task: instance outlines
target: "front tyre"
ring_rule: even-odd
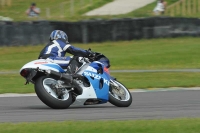
[[[45,104],[50,107],[54,109],[65,109],[69,107],[72,103],[72,94],[67,90],[63,88],[64,89],[58,88],[57,90],[54,86],[59,82],[53,78],[46,76],[42,76],[37,79],[35,83],[35,91],[40,100]],[[59,94],[58,96],[58,92],[59,90]]]
[[[110,84],[109,95],[109,102],[114,105],[118,107],[127,107],[131,105],[132,101],[132,96],[130,92],[124,85],[119,82],[115,80],[111,80]]]

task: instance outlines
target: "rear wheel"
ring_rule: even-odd
[[[47,76],[42,76],[37,79],[35,83],[35,91],[40,100],[45,104],[50,107],[54,109],[65,109],[69,107],[72,103],[72,95],[67,89],[63,88],[56,88],[56,86],[58,83],[59,82],[55,79]]]
[[[132,96],[130,92],[124,85],[119,82],[115,80],[111,80],[110,84],[109,95],[109,102],[114,105],[120,107],[127,107],[131,105],[132,101]]]

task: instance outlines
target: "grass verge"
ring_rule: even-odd
[[[94,51],[101,52],[109,58],[111,62],[111,69],[164,69],[187,68],[200,68],[200,60],[199,51],[200,47],[199,42],[200,42],[200,38],[174,38],[170,39],[169,38],[165,39],[140,40],[113,42],[96,43],[88,44],[71,44],[78,47],[86,49],[90,48]],[[37,46],[26,46],[4,47],[0,47],[0,52],[1,50],[0,57],[1,62],[0,65],[0,71],[18,70],[26,63],[37,58],[40,52],[44,45],[39,45]]]
[[[24,85],[25,83],[25,79],[18,74],[3,74],[1,75],[0,76],[0,80],[1,84],[0,89],[0,93],[31,93],[35,92],[34,89],[34,85],[32,84]]]
[[[154,73],[112,73],[111,75],[117,78],[117,80],[124,84],[127,88],[131,89],[135,89],[139,88],[143,89],[148,88],[158,88],[177,87],[195,87],[200,86],[199,80],[200,78],[200,73],[174,72],[175,73],[165,72],[158,72]],[[25,81],[24,77],[23,79],[19,74],[11,74],[7,75],[3,74],[5,75],[1,75],[0,80],[1,84],[0,89],[0,93],[34,93],[34,85],[32,84],[24,85]]]
[[[148,88],[159,88],[178,87],[195,87],[200,86],[199,80],[200,78],[200,73],[196,73],[180,72],[172,72],[174,73],[168,72],[158,72],[154,73],[112,73],[112,75],[118,79],[121,82],[128,88],[130,89],[130,88],[134,89],[139,88],[143,89]]]
[[[103,53],[110,59],[111,63],[111,70],[118,69],[157,69],[196,68],[200,68],[200,60],[199,51],[200,47],[199,42],[200,42],[200,38],[175,38],[171,39],[163,39],[141,40],[128,41],[114,42],[94,43],[90,44],[75,44],[75,46],[80,47],[84,49],[92,48],[93,51],[97,51]],[[200,78],[200,73],[182,73],[158,72],[156,73],[112,73],[113,77],[114,76],[126,86],[129,88],[135,88],[176,87],[180,86],[183,87],[189,87],[200,86],[199,80]],[[12,70],[17,71],[26,63],[37,58],[40,51],[45,45],[39,45],[37,46],[26,46],[4,47],[0,47],[0,58],[1,62],[0,67],[0,71],[8,71]],[[0,77],[1,86],[0,87],[0,93],[27,93],[34,92],[33,85],[24,86],[25,80],[18,74],[1,74]]]
[[[199,133],[200,122],[200,118],[192,118],[188,119],[184,119],[162,120],[141,120],[113,121],[78,121],[56,122],[40,122],[34,123],[36,122],[30,123],[1,123],[0,125],[1,133],[13,133],[11,132],[20,133],[39,133],[43,132],[54,133],[59,133],[65,131],[65,132],[82,133],[87,133],[91,132],[100,133],[112,133],[110,132],[117,133],[133,133],[131,132],[138,133]]]

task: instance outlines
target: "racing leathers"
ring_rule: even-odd
[[[40,53],[38,59],[45,59],[50,60],[55,63],[59,65],[63,68],[67,68],[68,65],[70,61],[70,56],[65,57],[65,54],[68,53],[72,54],[72,55],[84,57],[89,57],[90,53],[89,51],[80,49],[73,46],[68,43],[63,39],[62,38],[60,39],[54,40],[48,43],[43,49]]]

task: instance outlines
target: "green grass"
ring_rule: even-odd
[[[200,47],[199,42],[200,42],[200,38],[178,38],[170,39],[166,39],[139,40],[128,41],[114,42],[97,43],[89,44],[72,44],[78,47],[85,49],[92,48],[93,52],[94,51],[100,52],[104,54],[110,59],[111,63],[111,69],[164,69],[187,68],[200,68],[200,60],[199,51]],[[26,63],[37,58],[40,52],[44,45],[39,45],[37,46],[24,46],[4,47],[0,47],[0,52],[1,50],[0,57],[1,62],[0,65],[0,71],[18,70]]]
[[[170,8],[167,12],[166,14],[169,15],[177,17],[187,17],[198,18],[200,14],[199,7],[199,1],[197,0],[198,1],[194,0],[183,0],[185,1],[180,1],[182,2],[178,4],[179,7],[177,7],[177,5]]]
[[[112,0],[92,0],[92,3],[91,0],[74,0],[73,13],[71,11],[71,5],[70,1],[72,0],[47,0],[49,1],[43,0],[34,0],[35,4],[36,2],[37,7],[39,7],[41,11],[39,20],[43,19],[48,20],[53,20],[74,21],[83,19],[82,14],[83,14],[91,10],[101,6],[109,2],[114,1]],[[15,20],[13,21],[21,21],[32,20],[36,20],[38,19],[34,19],[28,18],[25,12],[30,6],[30,4],[34,1],[30,0],[11,0],[12,2],[11,6],[0,6],[0,16],[9,17],[13,19]],[[50,10],[50,18],[47,18],[46,12],[46,8],[49,8]]]
[[[200,45],[199,46],[200,38],[175,38],[173,39],[163,39],[141,40],[114,42],[97,43],[89,44],[75,44],[75,46],[80,47],[86,49],[90,47],[93,51],[97,51],[105,54],[110,59],[111,63],[111,70],[118,69],[165,69],[200,68],[200,57],[199,53]],[[199,80],[200,78],[200,73],[196,73],[178,72],[174,73],[166,72],[158,72],[154,73],[110,73],[114,76],[126,86],[130,89],[135,88],[176,87],[193,87],[200,86]],[[0,58],[1,62],[0,67],[0,71],[11,71],[9,70],[18,71],[26,63],[37,58],[40,51],[44,45],[39,45],[37,46],[26,46],[4,47],[0,47]],[[11,93],[15,92],[22,93],[27,93],[34,92],[33,85],[23,85],[26,81],[18,74],[4,74],[0,76],[0,80],[1,84],[0,89],[0,93]]]
[[[43,19],[47,20],[51,20],[72,21],[77,21],[85,19],[95,19],[100,18],[104,19],[119,18],[123,18],[130,17],[128,18],[139,17],[149,17],[154,16],[153,11],[154,7],[156,6],[156,2],[154,2],[145,6],[141,8],[126,14],[117,15],[109,16],[111,15],[105,16],[91,16],[91,17],[82,15],[85,13],[103,5],[109,2],[114,1],[112,0],[74,0],[73,13],[70,11],[72,10],[70,0],[50,0],[47,2],[44,0],[34,0],[34,1],[41,10],[41,12],[39,20]],[[30,0],[12,0],[12,4],[13,5],[9,6],[0,7],[0,16],[9,17],[17,21],[35,20],[37,19],[31,19],[26,16],[25,12],[29,6],[32,1]],[[165,1],[170,5],[178,1],[179,0],[167,0]],[[50,8],[50,18],[47,17],[46,12],[46,8]]]
[[[67,21],[78,21],[86,19],[105,19],[120,18],[124,18],[145,17],[150,17],[155,16],[153,12],[153,10],[157,4],[156,1],[138,9],[126,14],[113,15],[95,16],[86,16],[83,14],[94,9],[102,6],[107,3],[108,3],[114,0],[74,0],[73,8],[71,8],[71,5],[70,0],[50,0],[47,2],[44,0],[34,0],[34,1],[41,10],[40,18],[28,18],[25,12],[30,5],[33,1],[29,0],[11,0],[12,2],[11,6],[0,6],[0,16],[9,17],[13,19],[16,21],[39,20],[46,20]],[[200,14],[196,8],[195,14],[193,9],[191,9],[191,13],[188,13],[188,6],[189,6],[188,2],[186,3],[186,7],[185,16],[181,13],[176,13],[177,11],[174,12],[174,17],[198,17]],[[178,1],[180,0],[164,0],[166,1],[168,6],[169,6]],[[47,15],[46,8],[50,8],[50,15],[48,18]],[[190,6],[192,6],[194,1],[190,0],[186,0],[191,1]],[[165,16],[170,16],[170,13],[166,13]],[[176,11],[176,6],[175,9]]]
[[[115,15],[111,16],[103,16],[104,19],[115,18],[132,18],[137,17],[135,18],[142,17],[152,17],[156,15],[154,14],[153,10],[156,6],[157,5],[157,1],[156,1],[154,2],[153,2],[145,6],[131,12],[126,14]],[[164,0],[166,1],[168,6],[180,0]],[[189,16],[184,16],[187,17]],[[166,14],[165,16],[167,16]],[[97,15],[96,17],[98,17]]]
[[[0,93],[3,93],[1,94],[6,93],[32,93],[36,92],[34,90],[34,85],[32,84],[24,85],[26,81],[25,80],[25,79],[18,74],[3,74],[1,75],[0,76],[0,80],[1,84],[0,89]]]
[[[14,133],[12,132],[19,133],[43,133],[41,132],[56,133],[66,132],[75,133],[93,133],[91,132],[100,133],[132,133],[199,133],[200,121],[200,119],[196,118],[191,118],[189,119],[183,119],[161,120],[138,120],[116,121],[78,121],[56,122],[46,122],[18,123],[1,123],[0,125],[0,129],[1,133]]]
[[[133,41],[111,42],[89,44],[85,45],[81,44],[76,44],[74,45],[86,49],[90,47],[95,51],[102,52],[110,58],[113,69],[155,69],[178,68],[199,68],[200,64],[199,53],[200,44],[199,46],[200,38],[176,38],[174,39],[163,39],[141,40]],[[117,133],[159,133],[199,133],[200,122],[200,118],[184,118],[182,119],[160,120],[138,120],[116,121],[77,121],[55,122],[41,122],[19,123],[0,123],[0,132],[3,133],[39,133],[43,132],[54,133],[64,132],[83,133],[93,132],[98,133],[108,133],[112,132]],[[200,86],[199,81],[200,77],[200,73],[168,73],[161,72],[157,73],[111,73],[115,76],[124,84],[129,88],[136,88],[180,86],[188,87],[189,86]],[[0,58],[1,62],[0,67],[0,71],[19,70],[22,65],[31,60],[36,59],[43,45],[31,46],[7,47],[0,47]],[[26,86],[24,85],[25,81],[19,74],[2,74],[0,77],[0,93],[27,93],[34,92],[33,85],[31,84]]]
[[[100,18],[104,19],[119,18],[133,18],[150,17],[154,17],[156,16],[153,11],[154,8],[156,7],[157,1],[155,0],[155,2],[153,2],[145,6],[133,11],[126,14],[113,15],[103,16],[98,16],[86,17],[86,19]],[[197,4],[195,5],[197,6],[195,12],[192,7],[191,8],[191,13],[187,13],[189,12],[188,9],[189,6],[192,6],[192,5],[194,1],[192,0],[185,0],[187,1],[186,4],[185,14],[182,13],[182,8],[180,8],[180,13],[176,13],[177,11],[177,7],[174,7],[173,9],[174,11],[175,9],[174,14],[175,15],[171,16],[171,14],[167,12],[164,12],[166,13],[162,16],[167,16],[174,17],[183,17],[194,18],[198,18],[200,14],[200,12],[197,11],[197,8],[199,8]],[[164,0],[167,2],[167,6],[169,6],[179,1],[180,0]],[[188,4],[188,1],[190,1],[190,4]]]
[[[196,87],[200,86],[200,82],[199,81],[200,77],[200,73],[178,72],[172,72],[174,73],[168,72],[159,72],[153,73],[149,72],[151,73],[113,73],[111,74],[115,77],[121,82],[128,88],[136,89],[139,88],[143,89],[148,88],[160,88],[177,87]]]
[[[115,77],[128,88],[131,89],[136,89],[141,88],[139,89],[154,88],[158,88],[177,87],[196,87],[200,86],[200,82],[199,81],[200,77],[200,73],[174,72],[175,73],[165,72],[157,72],[155,73],[111,73],[111,75]],[[0,93],[34,93],[34,85],[32,84],[24,85],[25,81],[24,77],[23,79],[19,74],[11,74],[5,75],[7,74],[2,74],[0,77],[1,86],[0,87]]]

